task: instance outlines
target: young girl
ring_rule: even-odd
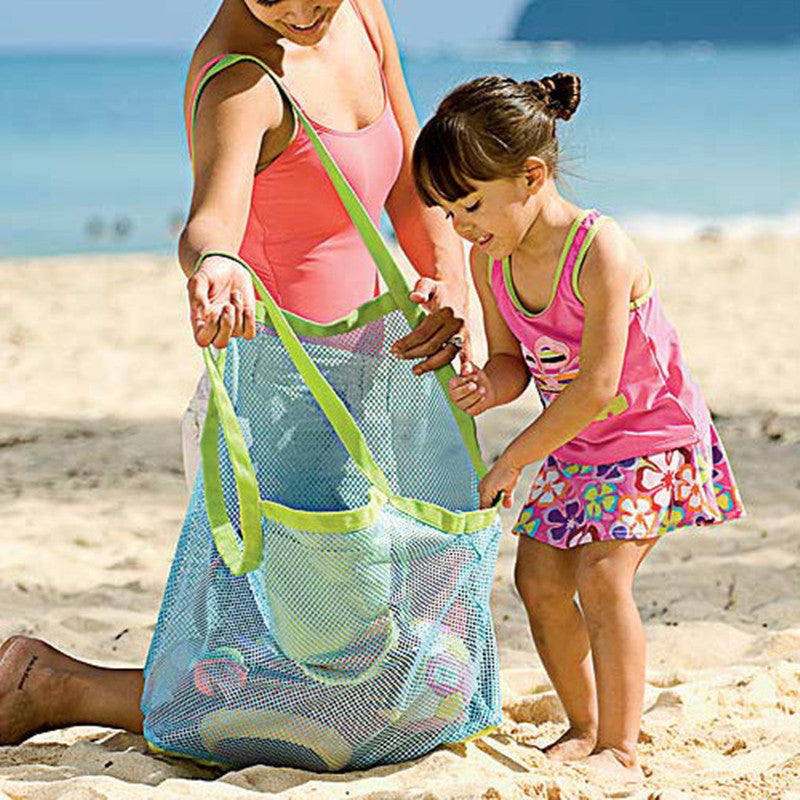
[[[645,647],[642,625],[631,592],[636,569],[662,533],[684,527],[719,523],[743,514],[729,464],[706,407],[683,362],[677,337],[654,290],[653,278],[634,246],[616,224],[596,211],[580,209],[560,196],[555,183],[557,160],[556,119],[568,120],[579,106],[579,77],[560,73],[534,82],[491,76],[477,79],[451,92],[422,131],[414,151],[416,187],[427,204],[442,206],[459,234],[471,242],[471,270],[483,308],[490,358],[481,370],[467,361],[448,389],[456,405],[473,416],[519,397],[532,375],[546,410],[509,444],[480,485],[481,504],[488,507],[501,492],[507,508],[524,466],[544,459],[513,532],[520,534],[515,577],[539,654],[568,715],[569,730],[546,750],[557,760],[584,760],[596,770],[626,778],[642,778],[636,751],[644,691]]]

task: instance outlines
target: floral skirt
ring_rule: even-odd
[[[653,455],[641,456],[604,465],[583,465],[566,463],[550,455],[542,465],[513,531],[564,549],[596,541],[643,539],[653,538],[682,527],[716,524],[744,516],[744,510],[722,442],[712,424],[707,441]]]

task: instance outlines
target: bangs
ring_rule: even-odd
[[[476,134],[457,119],[446,119],[436,116],[428,121],[420,133],[414,148],[412,165],[416,189],[424,203],[430,207],[440,205],[442,200],[452,203],[472,193],[476,188],[473,181],[497,178],[497,170],[492,168],[492,163],[480,143]]]

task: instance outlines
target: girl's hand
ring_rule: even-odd
[[[488,472],[479,485],[480,508],[489,508],[494,504],[499,494],[503,492],[503,506],[511,509],[513,492],[519,480],[521,473],[521,469],[507,464],[501,456]]]
[[[187,286],[189,297],[191,322],[195,340],[202,348],[211,345],[224,350],[232,337],[241,336],[251,340],[255,334],[255,295],[252,280],[248,272],[236,260],[216,255],[205,258],[200,268],[189,280]]]
[[[493,406],[496,400],[495,393],[490,380],[485,371],[477,367],[468,360],[463,360],[460,374],[451,379],[448,385],[448,391],[451,398],[457,407],[471,416],[477,416]]]

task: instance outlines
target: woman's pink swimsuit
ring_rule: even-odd
[[[514,531],[564,549],[597,540],[650,538],[683,526],[712,524],[741,516],[743,512],[733,475],[706,406],[683,361],[676,331],[668,321],[651,279],[648,291],[631,304],[627,343],[617,395],[596,419],[580,434],[548,456],[536,478]],[[538,313],[525,308],[514,288],[510,259],[491,264],[491,283],[498,309],[518,341],[545,408],[579,374],[579,357],[585,314],[579,287],[579,274],[588,248],[605,218],[590,210],[575,221],[565,243],[548,305]]]
[[[343,317],[379,293],[377,269],[330,181],[305,131],[299,124],[292,142],[273,162],[255,175],[247,225],[239,253],[254,269],[282,308],[316,322],[327,323]],[[403,144],[400,131],[389,101],[383,69],[384,108],[378,119],[366,127],[353,132],[338,131],[310,121],[375,223],[379,224],[381,211],[400,171],[403,155]],[[204,76],[223,56],[218,56],[203,67],[196,79],[192,93],[193,100]]]

